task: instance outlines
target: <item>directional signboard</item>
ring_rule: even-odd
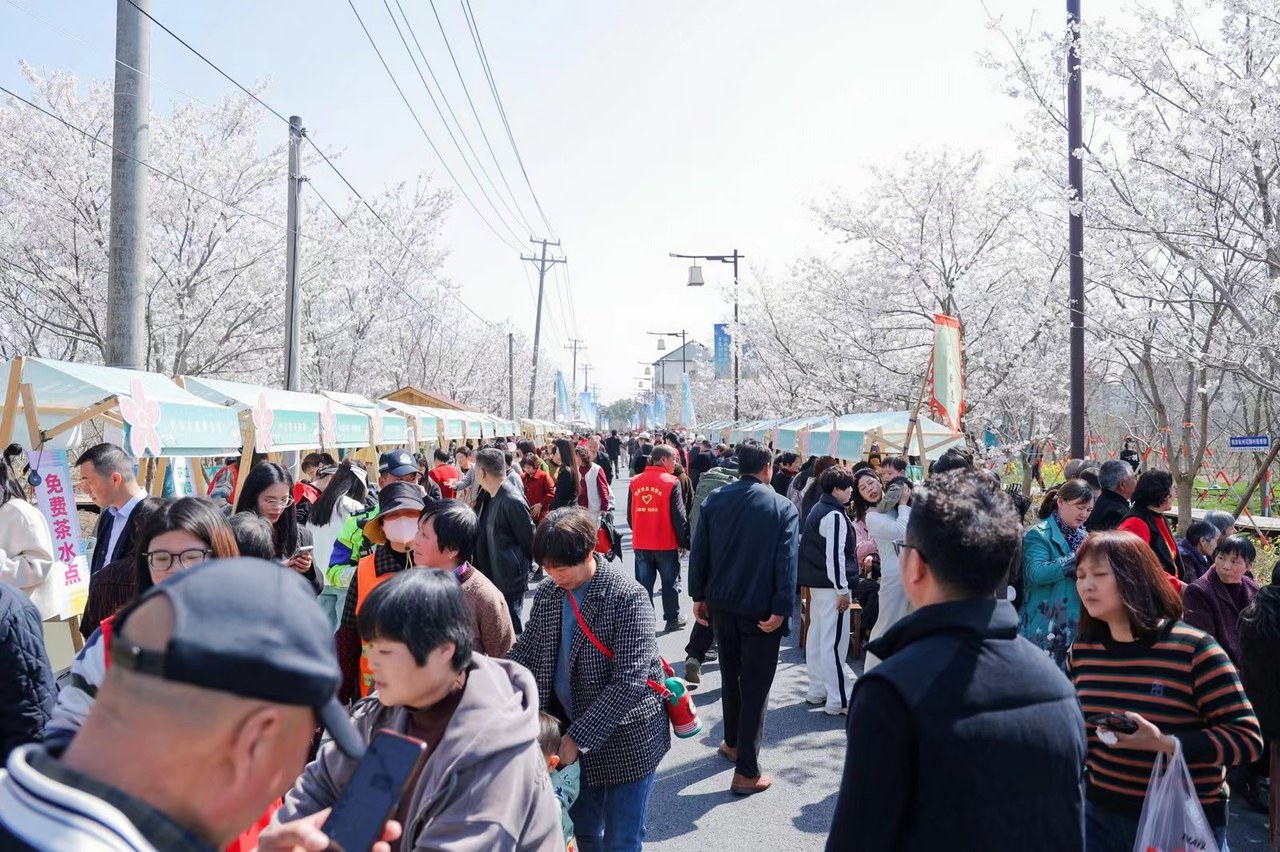
[[[1267,435],[1247,435],[1243,436],[1230,436],[1229,441],[1229,446],[1232,451],[1247,452],[1268,452],[1271,447],[1271,437]]]

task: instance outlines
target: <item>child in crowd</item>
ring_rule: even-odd
[[[562,769],[558,768],[560,759],[558,754],[562,738],[559,721],[553,716],[545,712],[541,712],[539,742],[551,776],[554,792],[561,806],[563,829],[567,852],[576,852],[577,848],[570,810],[578,797],[580,789],[580,764],[576,762]]]

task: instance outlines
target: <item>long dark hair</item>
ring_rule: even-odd
[[[1149,546],[1136,536],[1126,531],[1109,531],[1091,535],[1077,551],[1077,565],[1082,565],[1096,554],[1109,562],[1123,605],[1127,611],[1130,628],[1135,637],[1148,636],[1157,631],[1165,620],[1181,618],[1184,607],[1180,597],[1170,584],[1168,577]],[[1078,635],[1088,641],[1099,641],[1110,636],[1110,628],[1106,622],[1094,618],[1082,607]]]
[[[861,494],[858,486],[861,479],[868,477],[879,480],[878,474],[869,466],[855,472],[853,478],[853,491],[850,509],[854,520],[864,521],[868,512],[875,508],[877,504],[869,503]]]
[[[287,494],[291,495],[293,490],[293,479],[286,469],[276,463],[267,461],[261,463],[252,469],[245,480],[240,497],[235,506],[235,512],[247,511],[260,514],[257,507],[258,499],[263,491],[276,484],[286,484]],[[288,557],[295,553],[298,547],[299,537],[298,525],[294,508],[290,505],[283,512],[273,526],[277,557]]]
[[[17,459],[24,450],[18,443],[13,443],[4,450],[3,458],[0,462],[0,507],[12,499],[26,500],[26,495],[15,467]]]
[[[573,445],[570,440],[562,438],[556,440],[555,444],[560,460],[560,472],[569,471],[573,482],[575,495],[580,487],[581,475],[577,467],[577,462]]]
[[[184,531],[204,541],[213,552],[211,558],[225,558],[239,555],[233,530],[215,502],[203,497],[187,496],[159,506],[144,523],[135,547],[135,581],[136,597],[140,597],[154,586],[146,555],[154,538],[167,532]]]
[[[309,517],[308,523],[317,526],[325,526],[333,520],[342,497],[348,497],[363,505],[367,494],[367,486],[363,479],[352,470],[350,464],[345,463],[340,465],[323,492],[312,508]]]
[[[1068,480],[1062,485],[1045,493],[1044,497],[1038,511],[1039,519],[1048,519],[1056,509],[1058,500],[1067,503],[1073,503],[1084,502],[1093,503],[1095,498],[1094,491],[1086,481],[1077,478]]]

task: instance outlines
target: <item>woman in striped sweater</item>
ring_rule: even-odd
[[[1089,731],[1087,761],[1086,852],[1128,852],[1132,849],[1156,753],[1173,753],[1176,742],[1180,744],[1206,815],[1214,829],[1220,852],[1226,852],[1227,793],[1226,768],[1255,761],[1262,750],[1258,723],[1232,662],[1211,636],[1180,621],[1183,606],[1151,549],[1133,534],[1117,531],[1094,535],[1078,550],[1078,590],[1083,606],[1079,630],[1067,664],[1086,718],[1109,711],[1124,714],[1137,725],[1136,733],[1126,734],[1100,728]]]

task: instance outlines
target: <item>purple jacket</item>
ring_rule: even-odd
[[[1189,624],[1210,634],[1222,647],[1235,665],[1239,668],[1240,650],[1238,623],[1241,610],[1236,608],[1226,585],[1220,580],[1216,571],[1211,569],[1184,589],[1184,621]],[[1254,578],[1246,574],[1241,580],[1247,591],[1246,607],[1258,594],[1258,584]]]

